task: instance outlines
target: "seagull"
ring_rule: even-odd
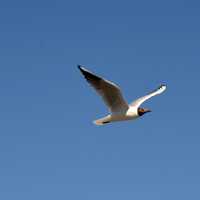
[[[94,124],[98,125],[102,125],[107,124],[113,122],[129,120],[133,120],[138,118],[142,116],[146,113],[151,112],[149,109],[140,107],[142,103],[151,98],[162,93],[166,90],[166,85],[162,84],[158,88],[146,95],[137,99],[128,105],[127,103],[122,95],[121,91],[118,85],[114,84],[114,83],[96,75],[88,70],[84,67],[80,65],[77,66],[85,78],[101,97],[107,106],[110,112],[111,113],[102,118],[98,119],[94,121]]]

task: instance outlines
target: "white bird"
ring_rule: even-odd
[[[166,90],[166,85],[160,85],[157,89],[146,95],[136,100],[130,104],[128,105],[124,98],[123,97],[119,87],[115,84],[109,81],[94,74],[86,69],[82,66],[78,65],[78,67],[86,79],[94,88],[97,92],[103,99],[105,103],[108,107],[110,111],[110,114],[100,119],[93,121],[97,125],[103,125],[112,122],[128,120],[136,119],[148,112],[151,112],[151,110],[145,108],[141,108],[140,105],[144,102],[152,97],[160,94]]]

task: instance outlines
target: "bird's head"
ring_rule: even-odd
[[[145,114],[146,113],[151,112],[151,110],[146,108],[140,108],[139,106],[138,111],[138,115],[141,116]]]

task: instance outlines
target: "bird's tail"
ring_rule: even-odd
[[[98,125],[104,125],[111,122],[110,120],[110,116],[106,116],[106,117],[98,119],[92,122],[95,124]]]

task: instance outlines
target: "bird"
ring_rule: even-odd
[[[141,107],[141,103],[142,104],[147,100],[153,97],[162,93],[166,90],[166,85],[162,84],[156,89],[144,96],[137,99],[131,103],[129,104],[127,103],[122,94],[120,87],[114,83],[99,76],[98,76],[87,69],[83,66],[78,64],[78,68],[88,82],[96,91],[102,98],[104,102],[108,108],[110,112],[105,117],[92,121],[97,125],[104,125],[109,123],[114,122],[129,120],[133,120],[139,118],[145,114],[151,112],[151,110],[150,109]]]

